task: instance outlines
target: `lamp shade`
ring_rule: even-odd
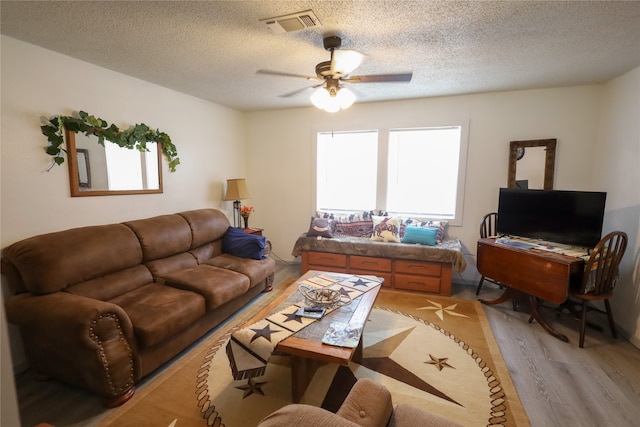
[[[247,188],[246,184],[245,179],[227,179],[227,190],[224,199],[225,201],[234,200],[238,200],[250,198],[250,195]]]

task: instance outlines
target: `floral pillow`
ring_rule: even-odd
[[[333,233],[334,237],[342,236],[361,237],[370,238],[373,231],[372,215],[373,217],[375,211],[365,211],[349,213],[339,212],[317,211],[316,213],[317,217],[334,221],[335,223]]]
[[[377,216],[373,216],[373,232],[371,236],[371,240],[389,242],[401,242],[400,233],[400,229],[402,221],[400,217]]]

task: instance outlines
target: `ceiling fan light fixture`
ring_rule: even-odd
[[[329,92],[324,87],[320,87],[312,94],[310,99],[314,106],[320,109],[324,109],[327,102],[330,97]]]
[[[340,88],[336,96],[339,103],[341,109],[347,109],[355,102],[356,98],[355,94],[347,88]]]
[[[327,112],[337,112],[343,109],[349,108],[355,101],[356,98],[352,91],[346,88],[339,88],[330,90],[324,87],[320,87],[312,94],[310,99],[314,106]]]

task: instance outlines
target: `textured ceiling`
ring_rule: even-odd
[[[312,84],[301,78],[256,75],[258,69],[269,69],[314,76],[315,64],[329,59],[329,53],[322,48],[322,36],[339,34],[343,39],[343,48],[357,50],[367,56],[354,75],[413,71],[411,83],[372,83],[351,85],[362,102],[583,84],[602,83],[640,65],[640,2],[579,2],[405,1],[110,1],[4,1],[0,3],[2,34],[53,50],[88,62],[232,108],[248,111],[311,105],[308,93],[289,98],[278,96]],[[321,27],[274,35],[260,19],[306,10],[311,8],[321,21]]]

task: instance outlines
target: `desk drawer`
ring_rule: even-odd
[[[349,268],[354,269],[369,271],[374,271],[391,272],[391,260],[389,259],[369,257],[355,256],[351,256],[349,262]]]
[[[419,275],[426,276],[441,276],[441,264],[439,263],[426,262],[422,261],[400,260],[396,260],[395,267],[396,273],[402,273]]]
[[[400,289],[418,291],[423,291],[435,293],[440,293],[440,277],[435,277],[399,274],[395,274],[394,279],[394,286],[396,289]]]
[[[313,265],[321,266],[338,267],[342,267],[346,269],[347,263],[347,259],[346,255],[322,252],[308,252],[308,262],[310,266],[315,266]]]

